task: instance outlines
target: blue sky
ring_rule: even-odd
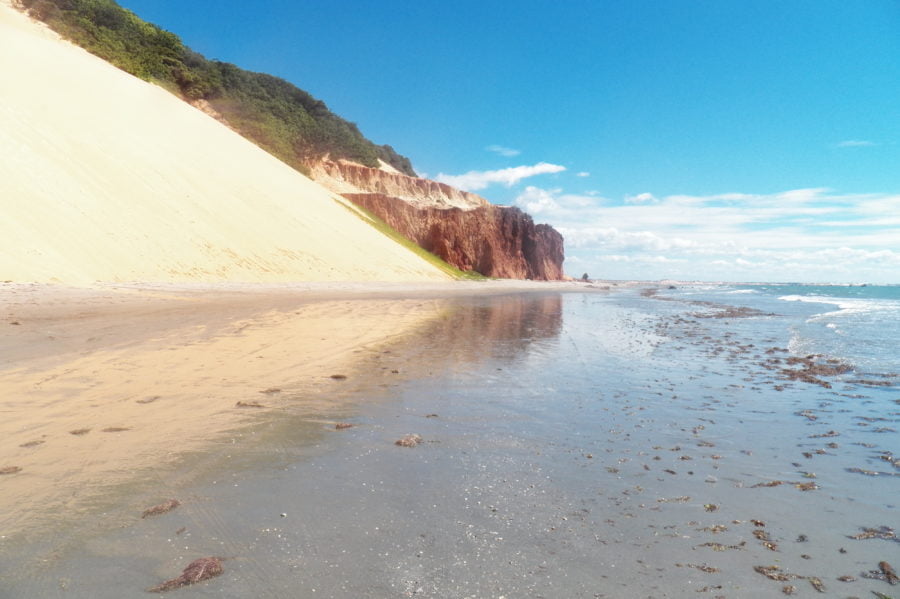
[[[254,3],[225,0],[122,0],[122,5],[177,35],[203,55],[286,78],[321,99],[378,143],[389,143],[412,160],[418,172],[475,191],[495,203],[517,205],[565,234],[568,274],[620,279],[766,280],[900,283],[900,3],[890,0],[746,1],[463,1],[301,2],[282,0]]]

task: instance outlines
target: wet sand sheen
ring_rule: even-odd
[[[864,389],[833,376],[834,388],[783,378],[767,366],[768,347],[784,347],[782,323],[775,317],[746,313],[715,319],[691,305],[631,295],[524,294],[504,297],[458,297],[441,303],[441,310],[402,339],[356,354],[356,369],[344,380],[325,379],[333,403],[297,410],[240,409],[245,413],[262,414],[235,445],[219,442],[176,465],[162,465],[155,473],[170,479],[164,495],[122,492],[117,511],[95,516],[93,530],[19,547],[12,589],[35,595],[64,583],[78,597],[142,596],[145,589],[177,576],[193,559],[224,556],[222,575],[179,592],[193,596],[352,597],[424,596],[731,597],[779,596],[783,589],[801,595],[866,596],[870,590],[892,594],[879,562],[897,567],[891,525],[893,477],[863,477],[849,469],[861,465],[875,469],[874,453],[896,447],[896,432],[876,432],[896,421],[895,395],[887,388]],[[261,385],[247,400],[267,404],[271,395]],[[85,573],[117,582],[107,587],[83,580]],[[141,511],[154,506],[161,514],[141,519]],[[177,496],[182,504],[169,511],[164,501]],[[396,441],[415,436],[417,444],[397,447]]]
[[[123,302],[127,310],[92,314],[89,299],[37,302],[18,309],[7,305],[17,324],[3,324],[17,335],[8,341],[0,384],[0,452],[4,464],[20,469],[4,477],[0,505],[0,530],[6,535],[40,527],[41,517],[79,512],[80,501],[190,451],[198,451],[213,440],[259,416],[259,410],[303,402],[306,406],[333,401],[324,391],[334,384],[329,375],[354,373],[360,354],[407,335],[442,313],[441,300],[341,300],[306,302],[300,297],[281,294],[235,299],[190,295],[168,296],[98,293],[85,295],[95,304]]]

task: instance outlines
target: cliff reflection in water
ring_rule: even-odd
[[[561,294],[517,294],[515,295],[460,298],[449,304],[444,315],[428,324],[413,344],[417,353],[423,360],[421,365],[445,371],[452,368],[467,367],[476,362],[487,360],[510,362],[520,359],[529,351],[536,351],[558,340],[563,323]]]

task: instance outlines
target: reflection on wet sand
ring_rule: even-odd
[[[23,573],[52,572],[54,562],[82,545],[85,535],[137,525],[143,517],[193,509],[192,486],[222,477],[239,480],[246,473],[314,456],[340,423],[354,418],[361,403],[390,400],[397,384],[466,368],[486,359],[513,361],[534,344],[555,340],[562,326],[562,297],[553,294],[470,297],[447,300],[416,299],[332,301],[256,313],[245,311],[230,323],[162,330],[150,339],[88,351],[42,367],[26,360],[0,377],[3,409],[9,416],[0,426],[4,459],[19,469],[0,479],[0,557]],[[154,327],[152,314],[144,314],[141,330]]]

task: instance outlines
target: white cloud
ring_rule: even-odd
[[[530,166],[520,166],[491,171],[473,171],[460,175],[448,175],[440,172],[434,180],[468,191],[475,191],[483,189],[494,183],[499,183],[511,187],[523,179],[542,174],[550,174],[565,171],[566,167],[543,162]]]
[[[590,176],[590,173],[585,171],[581,171],[576,174],[577,177],[585,178]]]
[[[656,197],[646,193],[617,202],[564,193],[561,189],[528,188],[516,201],[527,210],[531,207],[565,236],[567,254],[579,257],[578,269],[586,269],[595,276],[620,279],[758,280],[871,282],[900,283],[900,194],[843,194],[824,188],[795,189],[771,194],[728,193],[705,196],[674,195]]]
[[[658,200],[650,193],[642,193],[635,196],[626,196],[625,203],[632,204],[658,203]]]
[[[864,140],[844,140],[836,144],[837,147],[869,147],[877,145],[875,142]]]
[[[533,186],[529,186],[515,199],[515,204],[520,207],[528,213],[535,216],[543,213],[559,211],[560,207],[559,203],[554,198],[554,193],[560,190],[544,190]]]
[[[485,149],[488,151],[493,152],[505,157],[513,157],[522,154],[520,150],[510,148],[494,144],[486,147]]]
[[[589,192],[583,195],[562,193],[562,189],[543,189],[533,186],[527,186],[515,199],[512,203],[533,215],[540,215],[544,219],[553,219],[562,222],[590,213],[593,209],[608,201],[595,192]]]

